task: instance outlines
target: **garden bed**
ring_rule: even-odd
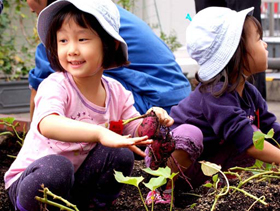
[[[228,194],[220,198],[219,199],[216,206],[216,210],[230,211],[257,210],[267,211],[270,210],[280,210],[280,179],[274,178],[258,181],[258,179],[249,181],[249,182],[242,186],[242,189],[259,198],[264,195],[266,204],[266,206],[260,203],[238,191],[232,194]],[[175,193],[175,208],[172,210],[181,211],[186,211],[190,210],[201,211],[206,211],[211,210],[213,202],[214,202],[215,194],[210,194],[215,190],[204,187],[201,187],[192,191],[186,191],[188,184],[180,178],[176,184]],[[0,143],[0,208],[1,211],[10,211],[14,210],[8,199],[7,193],[4,189],[3,177],[13,160],[13,158],[9,158],[7,155],[16,155],[20,147],[16,143],[15,138],[7,136],[0,136]],[[125,186],[115,204],[110,210],[141,211],[145,209],[140,199],[139,193],[136,187],[128,185]],[[146,183],[149,179],[149,176],[141,170],[144,166],[143,161],[136,161],[132,176],[142,176],[146,178]],[[169,210],[169,205],[162,205],[156,204],[154,210],[166,211]],[[240,174],[243,180],[253,174],[249,172],[243,172],[238,174]],[[148,191],[141,183],[140,187],[145,198]],[[237,186],[237,179],[230,179],[229,181],[231,186]],[[221,184],[221,188],[225,185]],[[230,193],[234,192],[230,189]]]

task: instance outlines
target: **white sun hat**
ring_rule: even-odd
[[[119,34],[120,22],[120,15],[118,10],[115,4],[110,0],[57,0],[44,9],[39,15],[37,23],[38,34],[42,43],[45,45],[47,33],[51,22],[54,16],[64,7],[70,4],[72,4],[80,10],[84,12],[88,13],[94,16],[101,25],[105,31],[115,39],[119,41],[122,48],[123,54],[128,59],[127,44]]]
[[[237,12],[228,8],[222,7],[209,7],[197,13],[188,27],[186,31],[186,41],[188,53],[192,59],[196,60],[200,67],[198,71],[198,76],[204,81],[211,79],[223,70],[234,54],[239,44],[246,16],[253,14],[254,7],[253,7]]]

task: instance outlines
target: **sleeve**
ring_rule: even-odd
[[[126,120],[130,119],[134,117],[140,116],[140,114],[136,109],[134,106],[134,99],[132,93],[124,88],[119,82],[115,82],[113,87],[112,89],[114,93],[114,94],[117,98],[114,101],[115,104],[118,103],[117,108],[115,105],[114,109],[114,113],[118,112],[120,115],[120,119],[122,120]],[[129,123],[124,126],[123,134],[126,135],[131,134],[129,135],[135,136],[137,131],[138,127],[142,120],[140,118],[139,120],[135,120]]]
[[[254,91],[256,102],[257,107],[259,110],[259,115],[260,129],[263,133],[267,134],[269,130],[273,128],[275,133],[274,135],[274,139],[278,141],[279,144],[280,142],[280,125],[277,121],[276,123],[276,116],[272,113],[268,111],[267,103],[266,102],[262,97],[258,90],[254,87]]]
[[[135,98],[135,105],[138,111],[143,114],[150,106],[159,106],[164,108],[169,112],[171,106],[176,105],[190,93],[191,87],[189,82],[182,72],[181,68],[177,63],[173,54],[163,41],[156,35],[146,23],[131,13],[118,6],[120,12],[121,22],[120,34],[124,39],[128,45],[129,61],[131,62],[129,66],[104,71],[104,74],[121,82],[124,87],[132,92]]]
[[[35,68],[29,71],[29,83],[32,88],[36,90],[37,90],[40,83],[52,73],[55,71],[51,68],[51,67],[47,57],[46,50],[42,43],[40,43],[37,47],[35,55]]]
[[[38,89],[38,91],[35,98],[35,108],[34,112],[35,122],[37,124],[46,116],[53,113],[56,113],[62,116],[65,116],[65,108],[67,108],[68,96],[66,91],[62,84],[52,78],[48,78],[42,82]]]
[[[247,117],[246,113],[240,106],[238,97],[234,94],[227,93],[220,97],[216,98],[208,93],[202,96],[204,96],[201,102],[202,111],[206,119],[211,126],[215,134],[223,140],[228,141],[232,141],[240,152],[244,151],[246,149],[253,144],[252,140],[253,134],[253,130],[250,121]]]

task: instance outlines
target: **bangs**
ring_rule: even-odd
[[[257,32],[260,36],[260,39],[263,39],[263,32],[262,27],[260,23],[255,17],[251,16],[247,16],[246,19],[247,20],[251,21],[256,27],[257,28]]]

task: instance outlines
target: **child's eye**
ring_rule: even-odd
[[[58,41],[61,43],[66,43],[68,41],[66,39],[62,39]]]
[[[89,39],[83,38],[79,39],[80,43],[81,42],[88,40]]]

